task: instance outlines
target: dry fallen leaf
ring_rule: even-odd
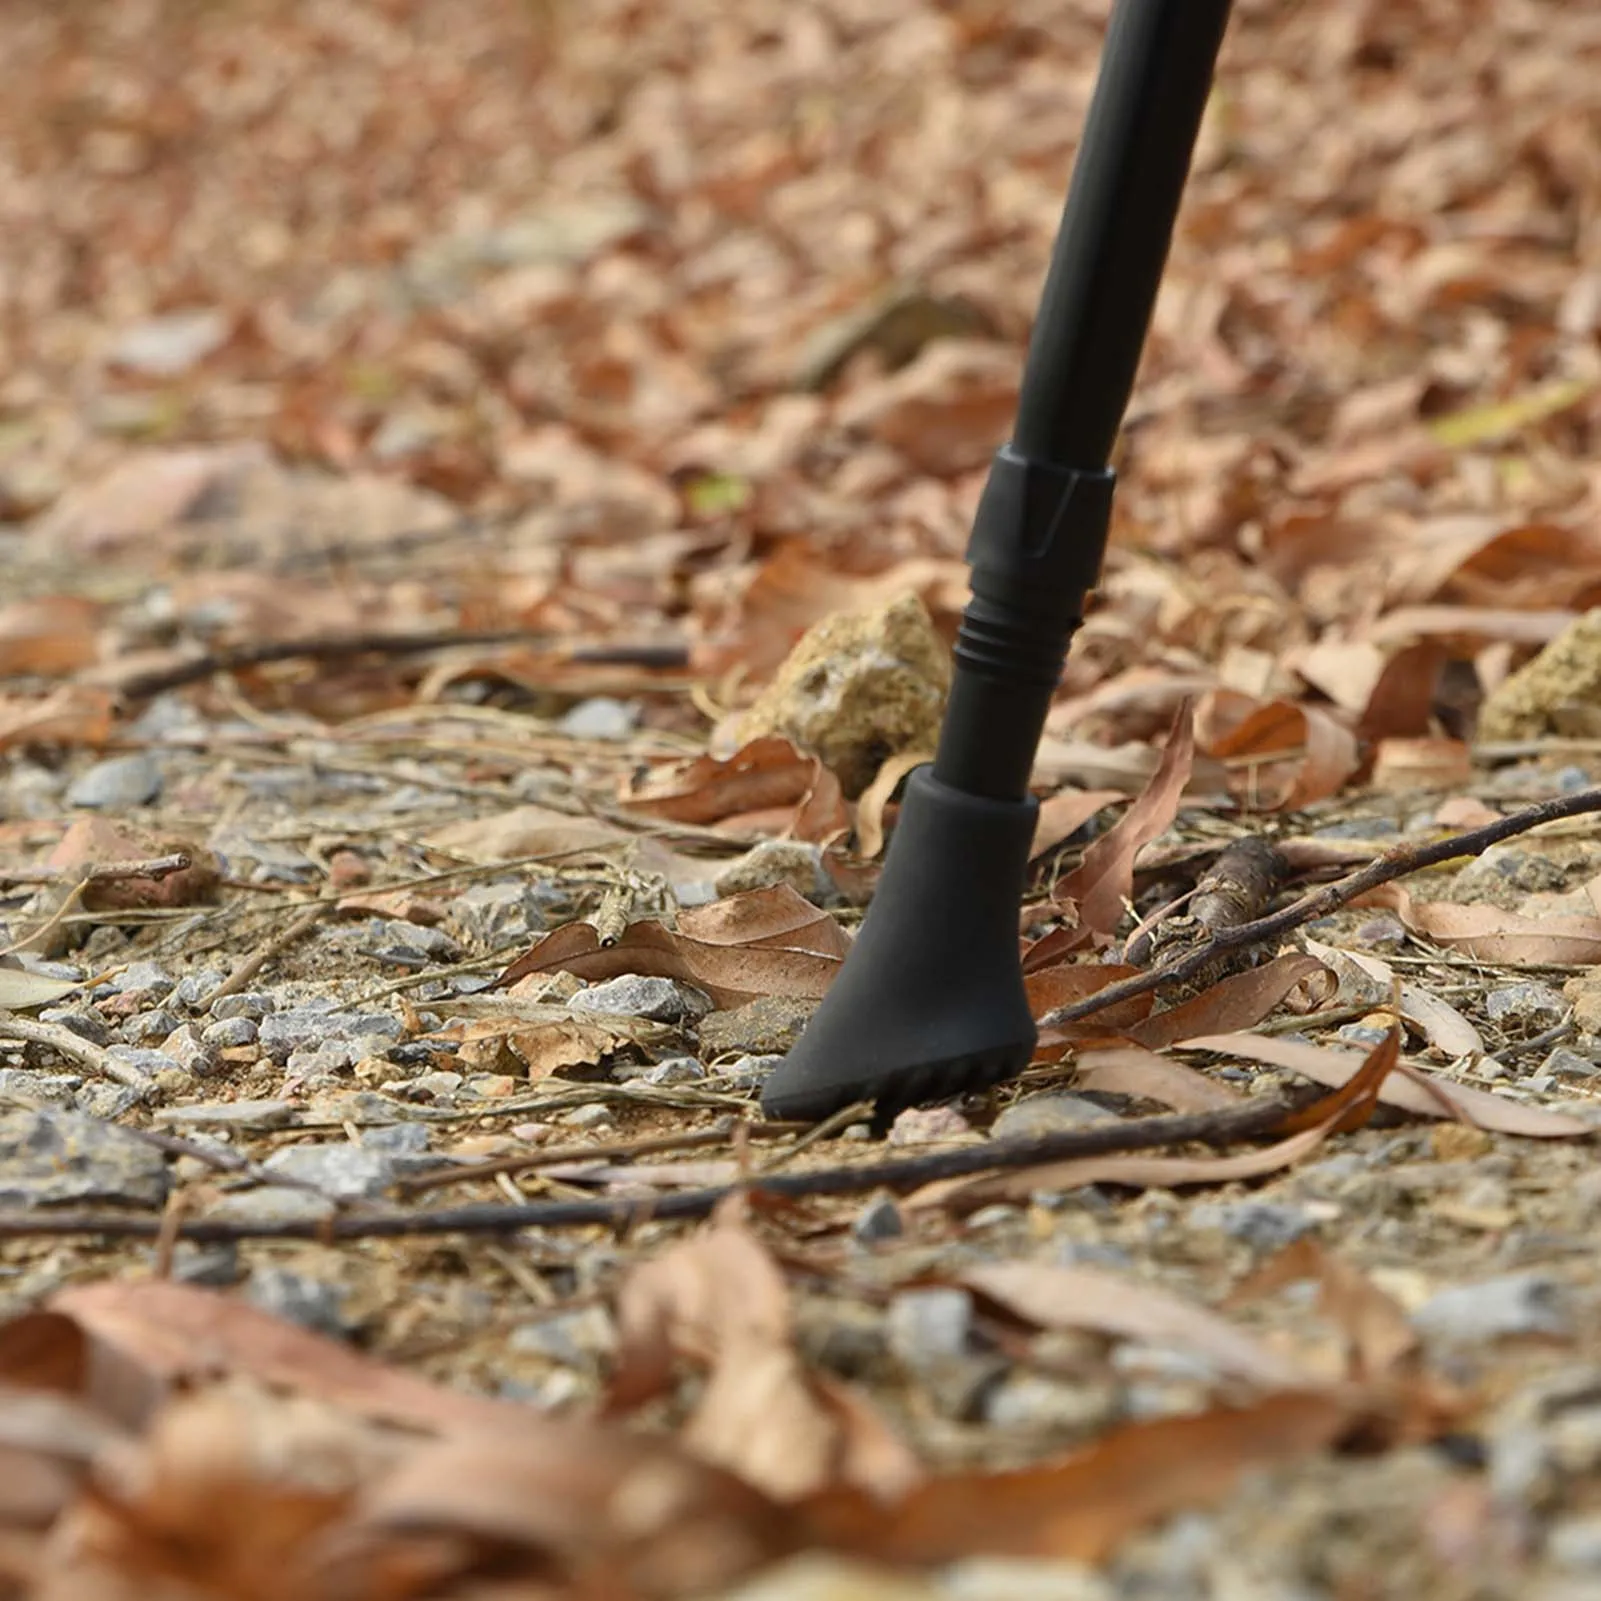
[[[816,1000],[824,994],[850,945],[843,928],[785,884],[736,896],[681,914],[677,932],[654,920],[631,923],[613,943],[604,946],[590,923],[569,924],[545,936],[501,973],[496,984],[504,988],[531,974],[566,970],[590,982],[631,972],[676,978],[698,987],[720,1007],[733,1007],[766,995]]]

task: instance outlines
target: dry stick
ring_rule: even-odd
[[[0,869],[0,883],[19,886],[46,885],[83,879],[93,882],[134,878],[160,879],[188,869],[193,863],[186,853],[176,852],[148,859],[91,863],[70,869],[44,867]]]
[[[227,978],[206,997],[199,1010],[206,1013],[218,999],[241,992],[267,964],[289,948],[333,911],[337,903],[333,898],[311,902],[298,918],[268,942],[241,960]]]
[[[1477,829],[1424,845],[1392,847],[1363,867],[1341,879],[1305,895],[1275,913],[1216,932],[1205,944],[1146,972],[1111,985],[1082,1000],[1051,1011],[1040,1020],[1041,1027],[1054,1027],[1082,1019],[1102,1010],[1195,976],[1224,952],[1272,939],[1339,909],[1370,889],[1458,857],[1478,855],[1494,844],[1552,822],[1601,810],[1601,789],[1591,789],[1530,806]]]
[[[166,667],[131,675],[116,686],[123,698],[142,699],[226,672],[295,659],[326,661],[369,655],[403,656],[456,648],[513,644],[549,644],[549,637],[524,628],[474,631],[396,632],[341,633],[218,648]],[[568,651],[565,659],[581,664],[680,668],[688,663],[688,649],[684,644],[647,644],[591,647]]]
[[[403,1194],[412,1194],[449,1185],[583,1161],[612,1161],[659,1153],[728,1143],[734,1136],[740,1119],[729,1117],[706,1129],[597,1144],[556,1146],[501,1159],[439,1168],[397,1180],[395,1188]],[[789,1122],[751,1123],[748,1128],[749,1137],[763,1139],[777,1138],[804,1131],[808,1125]]]
[[[122,1064],[102,1047],[77,1035],[63,1025],[0,1013],[0,1039],[9,1039],[45,1046],[78,1065],[128,1087],[143,1090],[149,1088],[149,1076],[139,1070]]]
[[[866,1193],[881,1188],[904,1192],[938,1180],[1183,1143],[1223,1146],[1276,1134],[1291,1114],[1325,1096],[1321,1089],[1288,1098],[1265,1098],[1202,1113],[1139,1118],[912,1157],[802,1173],[755,1177],[751,1182],[673,1193],[642,1202],[636,1198],[470,1205],[429,1211],[377,1211],[326,1218],[252,1222],[247,1220],[186,1219],[179,1227],[180,1238],[204,1242],[291,1238],[331,1241],[365,1238],[504,1233],[530,1228],[598,1226],[623,1227],[641,1220],[680,1220],[707,1217],[729,1196],[750,1188],[792,1199]],[[163,1226],[160,1217],[83,1211],[42,1213],[0,1212],[0,1238],[100,1235],[109,1238],[150,1238]]]

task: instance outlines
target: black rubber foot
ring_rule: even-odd
[[[1008,802],[974,797],[941,783],[924,767],[911,776],[876,895],[845,964],[796,1046],[766,1082],[761,1103],[770,1117],[817,1120],[857,1101],[874,1100],[878,1125],[908,1106],[989,1087],[1026,1067],[1037,1037],[1023,985],[1019,945],[1019,908],[1038,811],[1035,801]]]

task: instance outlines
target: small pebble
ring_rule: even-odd
[[[621,740],[632,734],[638,722],[638,709],[614,698],[601,696],[584,700],[572,707],[557,723],[558,732],[576,739]]]
[[[257,1022],[275,1010],[274,997],[264,992],[241,991],[218,999],[209,1008],[210,1015],[215,1019],[247,1018]]]
[[[243,1015],[224,1017],[206,1026],[200,1036],[204,1044],[218,1050],[241,1047],[254,1043],[257,1037],[258,1024],[253,1018]]]
[[[1436,1293],[1413,1314],[1412,1323],[1427,1337],[1458,1343],[1477,1343],[1504,1337],[1536,1335],[1563,1337],[1573,1333],[1573,1321],[1562,1283],[1539,1271],[1504,1275],[1474,1284],[1448,1287]]]
[[[717,1067],[714,1075],[719,1081],[737,1089],[759,1089],[784,1058],[780,1055],[770,1054],[755,1055],[745,1054]]]
[[[615,1115],[610,1107],[601,1103],[592,1103],[571,1109],[559,1115],[558,1121],[568,1126],[583,1129],[595,1129],[609,1127],[615,1123]]]
[[[172,994],[176,987],[175,982],[165,969],[153,962],[141,960],[132,963],[111,981],[110,989],[115,993],[126,996],[164,998]]]
[[[723,897],[783,884],[791,887],[808,899],[817,898],[830,887],[822,866],[822,852],[817,845],[802,841],[773,839],[760,842],[744,855],[724,867],[714,878],[714,888],[719,896]]]
[[[335,1202],[297,1187],[270,1185],[224,1195],[207,1209],[209,1219],[258,1227],[323,1220],[333,1215]]]
[[[105,1056],[124,1072],[148,1079],[174,1066],[174,1060],[159,1050],[144,1047],[127,1045],[114,1045],[107,1048]]]
[[[105,1202],[158,1208],[167,1199],[168,1175],[165,1156],[155,1146],[112,1123],[49,1106],[0,1112],[0,1206],[19,1208]]]
[[[215,1071],[218,1064],[218,1047],[204,1040],[193,1024],[185,1024],[172,1032],[165,1040],[161,1048],[163,1054],[171,1058],[178,1066],[198,1077]]]
[[[122,1033],[128,1043],[140,1044],[165,1040],[179,1027],[180,1019],[173,1013],[160,1008],[135,1014],[123,1024]]]
[[[601,1307],[592,1306],[559,1313],[523,1324],[512,1331],[508,1341],[513,1351],[537,1355],[568,1366],[585,1367],[594,1364],[612,1348],[615,1338],[609,1315]]]
[[[996,1428],[1081,1435],[1100,1429],[1114,1420],[1118,1407],[1117,1386],[1102,1382],[1074,1382],[1023,1372],[1009,1375],[991,1389],[984,1402],[984,1420]]]
[[[225,981],[227,975],[220,969],[207,969],[184,976],[177,985],[173,998],[176,1003],[190,1009],[199,1007],[208,995]]]
[[[262,1165],[267,1172],[313,1185],[323,1194],[339,1200],[380,1197],[394,1179],[394,1168],[383,1152],[349,1143],[308,1143],[288,1146],[271,1154]]]
[[[872,1198],[860,1209],[851,1225],[851,1235],[859,1244],[872,1245],[900,1237],[904,1232],[904,1222],[899,1208],[891,1197],[885,1195]]]
[[[163,781],[161,766],[151,753],[137,752],[132,754],[106,759],[93,765],[69,786],[65,797],[67,805],[96,809],[106,808],[117,809],[142,806],[154,801],[161,792]]]
[[[647,1071],[643,1076],[645,1081],[653,1085],[671,1086],[698,1082],[706,1077],[706,1070],[699,1061],[691,1057],[680,1057],[667,1060]]]
[[[1094,1102],[1068,1092],[1046,1091],[1023,1097],[1003,1110],[991,1126],[991,1137],[997,1139],[1024,1138],[1118,1120],[1115,1114]]]
[[[1253,1200],[1234,1203],[1203,1203],[1193,1206],[1188,1217],[1191,1226],[1204,1229],[1215,1229],[1258,1250],[1267,1251],[1281,1249],[1315,1228],[1315,1223],[1302,1206]]]
[[[174,1250],[172,1274],[176,1281],[213,1288],[227,1288],[239,1282],[243,1274],[237,1246],[230,1242],[202,1246],[180,1241]]]
[[[75,1109],[88,1116],[112,1123],[135,1108],[143,1105],[158,1093],[154,1081],[149,1089],[141,1089],[114,1083],[88,1083],[74,1098]]]
[[[1485,995],[1483,1004],[1486,1017],[1506,1031],[1526,1034],[1539,1032],[1562,1021],[1570,1009],[1562,994],[1546,985],[1528,980],[1492,988]]]
[[[967,1291],[953,1288],[935,1288],[901,1292],[892,1299],[887,1324],[887,1337],[891,1352],[912,1369],[924,1368],[937,1359],[961,1356],[966,1350],[972,1333],[973,1315],[972,1299]]]
[[[71,1008],[52,1008],[39,1013],[41,1021],[59,1024],[85,1040],[97,1045],[106,1046],[112,1043],[114,1036],[111,1026],[97,1013],[87,1010]]]
[[[341,1338],[347,1333],[342,1310],[343,1292],[323,1280],[277,1267],[263,1266],[252,1271],[244,1292],[248,1300],[265,1311],[318,1333]]]
[[[1559,1046],[1553,1049],[1540,1065],[1540,1074],[1578,1079],[1590,1079],[1601,1073],[1601,1067],[1590,1058],[1568,1048]]]
[[[77,1093],[84,1084],[83,1077],[74,1074],[48,1073],[25,1069],[0,1068],[0,1098],[30,1104],[50,1104],[69,1107],[74,1105]]]
[[[611,1014],[665,1022],[676,1022],[705,1014],[709,1004],[696,992],[669,979],[636,975],[624,975],[612,980],[590,986],[576,993],[568,1003],[574,1012]]]

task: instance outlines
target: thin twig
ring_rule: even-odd
[[[811,1128],[793,1144],[756,1168],[756,1174],[763,1177],[789,1164],[794,1158],[813,1145],[834,1137],[855,1123],[868,1121],[874,1114],[874,1104],[869,1101],[861,1101],[840,1109]]]
[[[1086,998],[1047,1013],[1040,1021],[1042,1027],[1054,1027],[1083,1019],[1105,1009],[1196,976],[1225,952],[1271,940],[1318,918],[1333,913],[1370,889],[1456,858],[1477,856],[1494,844],[1558,820],[1601,811],[1601,789],[1591,789],[1532,805],[1477,829],[1426,844],[1394,846],[1357,871],[1305,895],[1275,913],[1219,931],[1203,945],[1146,972],[1111,985]]]
[[[78,1035],[64,1025],[0,1013],[0,1039],[9,1039],[45,1046],[91,1072],[134,1089],[145,1090],[149,1088],[149,1076],[137,1069],[122,1064],[102,1047]]]
[[[192,864],[191,858],[181,851],[147,859],[91,863],[71,869],[46,867],[0,868],[0,884],[23,886],[71,883],[81,878],[93,882],[136,878],[161,879],[189,868]]]
[[[1025,1139],[996,1141],[913,1157],[754,1179],[759,1190],[791,1199],[868,1193],[883,1187],[902,1193],[938,1180],[1094,1156],[1190,1143],[1223,1146],[1274,1135],[1295,1111],[1322,1098],[1323,1091],[1300,1096],[1258,1099],[1198,1114],[1164,1115],[1082,1127]],[[604,1226],[624,1227],[644,1216],[665,1221],[702,1218],[746,1185],[735,1184],[658,1196],[643,1204],[636,1198],[566,1200],[515,1205],[483,1204],[422,1211],[385,1210],[320,1219],[250,1220],[189,1219],[180,1226],[179,1237],[202,1242],[295,1238],[328,1241],[365,1238],[507,1233],[528,1228]],[[0,1238],[86,1236],[149,1238],[158,1233],[160,1217],[82,1211],[41,1213],[0,1212]]]
[[[733,1137],[739,1120],[726,1117],[710,1128],[657,1136],[592,1144],[556,1146],[481,1163],[455,1164],[397,1180],[394,1188],[408,1195],[449,1185],[584,1161],[615,1161],[664,1152],[725,1144]],[[781,1138],[805,1129],[807,1125],[788,1122],[752,1123],[748,1131],[753,1138]]]
[[[242,991],[266,965],[292,946],[333,911],[338,903],[332,898],[311,902],[302,913],[276,936],[241,960],[226,979],[206,997],[199,1010],[207,1013],[217,1000]]]
[[[164,667],[130,675],[116,686],[123,698],[142,699],[226,672],[291,660],[331,661],[369,655],[402,656],[452,649],[514,644],[547,645],[550,637],[524,628],[490,630],[386,631],[342,633],[219,647]],[[664,643],[589,647],[565,652],[565,659],[589,665],[639,666],[660,668],[683,667],[689,662],[687,647],[681,643]]]

